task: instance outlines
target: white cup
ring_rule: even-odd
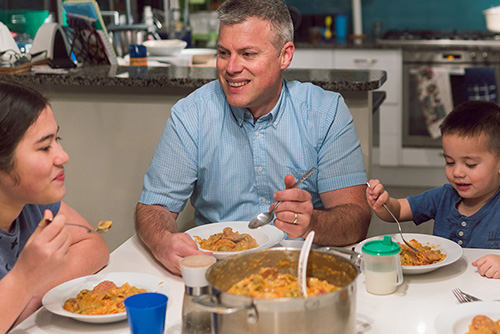
[[[362,271],[365,275],[366,290],[370,293],[378,295],[385,295],[390,294],[396,291],[398,286],[403,283],[403,278],[401,262],[399,254],[401,250],[399,244],[393,242],[390,236],[384,236],[384,240],[375,240],[365,243],[362,248]]]
[[[194,255],[192,256],[188,256],[184,258],[180,261],[181,272],[186,286],[193,287],[202,287],[210,285],[206,278],[206,272],[210,266],[216,262],[216,258],[212,256],[204,255]]]

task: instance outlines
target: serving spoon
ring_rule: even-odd
[[[307,283],[306,279],[307,273],[307,268],[308,258],[314,237],[315,233],[313,230],[308,235],[301,249],[299,257],[298,270],[299,289],[302,297],[307,298]]]
[[[255,217],[249,222],[248,226],[250,229],[254,229],[268,224],[273,220],[274,216],[274,212],[278,206],[283,202],[280,201],[276,203],[276,204],[273,208],[273,209],[267,212],[261,213],[259,214]],[[292,189],[296,188],[301,184],[314,172],[315,168],[316,167],[313,167],[300,178],[291,188]]]
[[[406,240],[403,235],[400,223],[399,221],[392,212],[386,205],[384,202],[382,205],[391,216],[397,224],[399,231],[401,237],[404,243],[411,249],[415,252],[417,253],[421,253],[422,252],[413,246],[408,242]],[[371,187],[370,183],[368,181],[367,183],[368,187]]]
[[[112,225],[112,221],[100,221],[95,229],[90,228],[87,226],[80,224],[69,223],[65,223],[65,225],[80,227],[86,229],[88,233],[96,233],[101,234],[106,232],[110,229]],[[52,219],[46,219],[47,223],[53,222],[52,221]]]

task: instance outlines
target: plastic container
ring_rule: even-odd
[[[365,243],[362,248],[362,253],[363,260],[362,271],[365,275],[366,290],[370,293],[378,295],[385,295],[390,294],[396,291],[397,287],[403,283],[403,277],[400,256],[401,247],[395,242],[393,242],[390,236],[384,236],[383,240],[374,240]]]

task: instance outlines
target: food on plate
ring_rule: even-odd
[[[440,262],[444,260],[447,255],[441,252],[441,250],[436,248],[435,246],[423,245],[415,239],[413,239],[408,242],[413,246],[421,252],[418,253],[409,248],[406,244],[398,243],[401,248],[401,264],[404,266],[415,266],[428,265]]]
[[[255,298],[271,299],[280,298],[298,298],[301,296],[299,288],[298,279],[290,274],[282,274],[278,273],[277,269],[270,267],[261,267],[258,274],[253,274],[233,285],[228,291],[230,293]],[[329,293],[341,288],[329,283],[325,280],[320,280],[314,277],[307,277],[307,290],[308,296],[317,296]]]
[[[119,287],[112,281],[103,281],[97,285],[91,290],[84,289],[79,292],[76,298],[70,298],[65,301],[63,308],[68,311],[74,313],[86,315],[104,315],[125,312],[125,308],[123,301],[128,297],[140,293],[147,292],[147,290],[131,286],[128,282]]]
[[[258,247],[259,246],[257,242],[251,235],[244,233],[240,234],[238,231],[233,231],[231,227],[224,228],[222,233],[218,233],[211,235],[208,239],[203,239],[198,236],[194,236],[195,240],[202,249],[213,251],[226,252],[246,250]]]
[[[500,320],[497,320],[496,322],[487,316],[481,315],[476,315],[472,320],[469,326],[469,332],[465,334],[500,334]]]

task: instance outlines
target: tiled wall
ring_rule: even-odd
[[[392,29],[430,29],[444,31],[459,31],[486,30],[485,18],[482,11],[494,6],[500,6],[500,0],[374,0],[361,0],[362,6],[363,33],[372,34],[373,23],[380,22],[382,25],[382,32]],[[284,0],[289,5],[298,8],[304,15],[326,13],[336,14],[341,13],[347,14],[349,19],[349,32],[352,32],[351,13],[351,0]]]

